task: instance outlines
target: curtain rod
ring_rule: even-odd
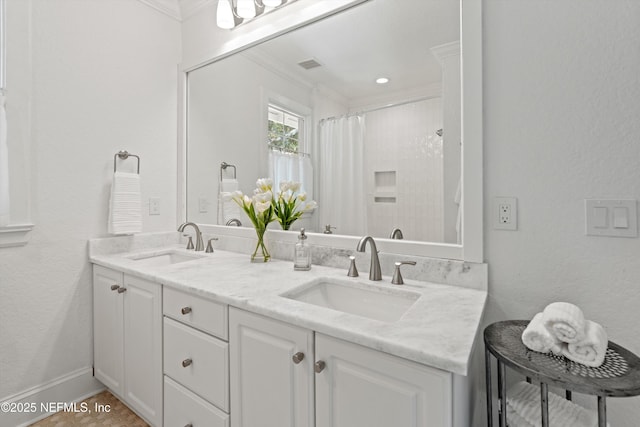
[[[343,115],[337,116],[333,116],[321,119],[318,123],[322,123],[323,121],[334,120],[342,118],[347,118],[356,116],[385,109],[409,104],[432,99],[439,98],[439,96],[428,96],[411,100],[403,101],[389,104],[378,107],[373,108],[359,111],[354,113],[348,113]]]

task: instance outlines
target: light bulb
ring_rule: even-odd
[[[250,19],[256,17],[256,10],[254,0],[237,0],[237,14],[241,17],[245,19]]]
[[[279,6],[282,4],[282,0],[262,0],[263,5],[267,7],[272,7],[274,8]]]
[[[218,27],[224,29],[230,29],[235,27],[235,22],[230,1],[231,0],[218,0],[217,15],[216,19]]]

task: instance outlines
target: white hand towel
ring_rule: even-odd
[[[238,190],[239,184],[236,179],[223,179],[220,184],[219,205],[219,212],[220,224],[223,225],[233,218],[237,219],[241,219],[241,208],[229,197],[224,197],[222,193],[232,193]]]
[[[536,427],[525,419],[516,411],[515,411],[511,405],[507,404],[507,427]]]
[[[568,343],[574,343],[579,341],[584,337],[585,319],[581,309],[571,303],[561,302],[556,302],[548,305],[543,311],[544,319],[544,324],[548,330],[556,336],[560,341]]]
[[[510,388],[507,393],[507,420],[509,426],[520,426],[527,427],[532,426],[536,427],[541,426],[541,413],[540,390],[538,386],[524,382],[519,382]],[[551,392],[548,394],[549,422],[549,426],[576,427],[598,427],[598,416],[596,412],[588,410]],[[517,413],[513,418],[513,422],[510,414]]]
[[[552,352],[556,354],[562,354],[562,348],[561,343],[544,325],[544,317],[543,313],[537,313],[529,323],[522,335],[522,341],[526,347],[534,351],[544,353]]]
[[[233,192],[238,190],[239,186],[237,179],[223,179],[220,185],[220,192]]]
[[[115,172],[113,178],[109,208],[108,232],[112,234],[130,234],[137,233],[142,231],[141,201],[140,188],[140,179],[138,174],[121,172]]]
[[[606,332],[600,324],[587,320],[585,330],[585,337],[580,341],[576,343],[570,343],[563,351],[564,356],[573,361],[591,367],[598,367],[603,364],[608,344],[608,337]]]

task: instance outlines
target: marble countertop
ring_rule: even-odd
[[[471,355],[488,294],[484,291],[406,279],[404,286],[390,285],[390,277],[384,276],[381,282],[368,281],[368,272],[360,272],[360,277],[350,278],[346,276],[346,270],[314,265],[310,271],[293,271],[292,262],[272,259],[269,263],[250,263],[249,255],[219,250],[211,254],[184,250],[182,245],[170,245],[163,248],[111,254],[94,254],[89,257],[93,263],[237,307],[401,357],[460,375],[467,375]],[[374,320],[286,298],[281,295],[321,277],[346,282],[357,282],[359,286],[379,288],[388,293],[398,289],[419,293],[420,297],[399,320],[392,322]],[[139,262],[135,258],[165,253],[168,249],[175,253],[197,255],[201,257],[190,261],[161,266]]]

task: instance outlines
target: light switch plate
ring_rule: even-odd
[[[624,237],[638,237],[637,209],[637,201],[634,199],[585,199],[585,214],[586,234],[593,236]]]

